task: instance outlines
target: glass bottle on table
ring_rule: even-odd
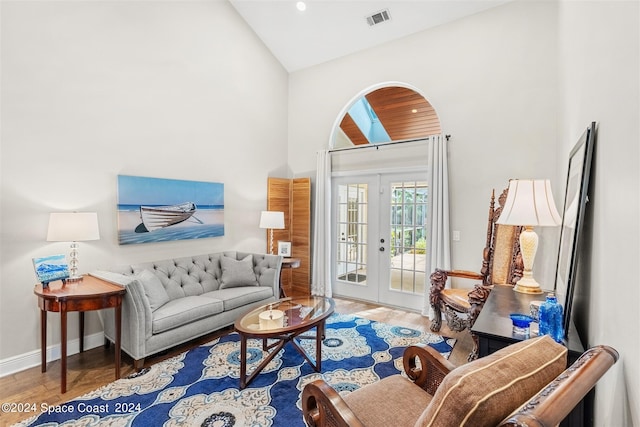
[[[545,302],[540,306],[539,313],[539,335],[550,335],[557,343],[562,343],[564,337],[563,322],[563,310],[562,305],[558,302],[554,293],[548,293]]]

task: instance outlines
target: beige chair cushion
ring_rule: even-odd
[[[432,397],[422,389],[406,378],[400,375],[393,375],[359,389],[344,396],[344,400],[357,417],[368,427],[413,426],[428,405]]]
[[[468,295],[471,289],[457,289],[448,288],[444,289],[440,292],[440,297],[445,304],[451,307],[460,312],[467,312],[470,308],[469,297]]]
[[[422,427],[439,427],[462,426],[472,427],[495,426],[565,370],[567,365],[567,349],[548,336],[544,336],[523,341],[504,348],[494,353],[457,368],[447,375],[435,394],[430,404],[415,425]]]

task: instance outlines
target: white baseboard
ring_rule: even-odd
[[[0,378],[26,369],[41,365],[41,350],[35,350],[30,352],[0,360]],[[103,346],[105,338],[103,332],[99,332],[91,335],[85,336],[84,345],[85,351],[96,347]],[[61,353],[61,347],[59,343],[54,345],[48,346],[46,352],[47,362],[49,362],[60,359]],[[67,347],[67,356],[79,353],[79,339],[68,340]]]

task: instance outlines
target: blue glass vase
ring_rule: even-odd
[[[563,322],[563,310],[562,305],[558,303],[556,296],[552,293],[548,293],[546,300],[540,307],[539,312],[539,335],[550,335],[557,343],[562,343],[564,337]]]

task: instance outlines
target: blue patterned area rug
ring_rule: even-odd
[[[334,314],[327,320],[326,333],[322,351],[322,373],[316,373],[291,344],[287,344],[245,390],[239,390],[239,337],[237,333],[231,333],[182,354],[158,363],[131,376],[114,382],[58,407],[50,407],[51,414],[44,413],[18,424],[20,426],[184,426],[210,426],[220,427],[243,426],[263,427],[270,426],[304,427],[300,399],[304,385],[321,377],[341,393],[346,393],[385,377],[402,372],[402,354],[406,346],[417,343],[427,343],[448,358],[456,340],[403,327],[394,326],[349,315]],[[248,373],[264,358],[261,340],[248,340]],[[315,354],[315,340],[302,340],[302,344],[310,354]]]

